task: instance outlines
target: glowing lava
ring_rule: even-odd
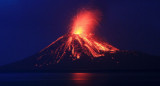
[[[99,12],[94,10],[85,10],[83,9],[74,17],[70,28],[71,29],[69,33],[60,37],[55,41],[52,43],[47,47],[40,52],[45,52],[45,54],[42,54],[39,59],[47,58],[47,55],[48,56],[52,56],[54,57],[53,58],[49,58],[48,59],[44,64],[48,62],[50,63],[57,62],[58,62],[67,54],[68,56],[68,53],[71,59],[72,57],[72,60],[80,59],[82,54],[85,54],[93,58],[104,56],[106,52],[115,53],[118,49],[105,42],[97,41],[94,36],[93,33],[94,30],[98,24],[99,20]],[[54,58],[55,59],[53,62],[53,59]]]

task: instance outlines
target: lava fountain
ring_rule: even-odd
[[[106,52],[113,53],[120,50],[107,43],[102,41],[99,41],[95,39],[95,35],[93,33],[96,28],[96,27],[99,23],[100,19],[99,17],[100,15],[99,11],[95,10],[89,10],[83,9],[78,12],[77,15],[74,16],[70,25],[70,29],[68,33],[60,37],[55,41],[53,42],[48,46],[41,51],[41,56],[37,59],[41,60],[40,59],[48,58],[47,59],[44,63],[44,64],[58,63],[62,59],[66,56],[64,55],[69,55],[69,59],[70,58],[73,60],[80,59],[82,54],[88,55],[89,57],[93,58],[97,58],[105,55]]]

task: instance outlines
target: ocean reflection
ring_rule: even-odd
[[[72,73],[71,76],[71,80],[90,80],[92,78],[93,74],[91,73]]]
[[[91,83],[90,79],[91,81],[92,79],[94,74],[90,73],[72,73],[71,75],[71,79],[72,81],[71,82],[76,86],[89,86]]]

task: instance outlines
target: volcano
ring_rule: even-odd
[[[100,12],[96,10],[88,10],[84,9],[77,13],[77,14],[73,19],[71,25],[69,33],[66,34],[60,37],[59,38],[44,49],[41,52],[41,57],[40,55],[38,59],[39,61],[44,63],[36,64],[38,66],[47,65],[51,64],[58,63],[65,57],[67,57],[73,60],[76,60],[81,58],[81,55],[85,54],[86,55],[93,59],[93,58],[97,58],[105,55],[106,51],[108,53],[113,53],[120,50],[105,42],[101,41],[95,39],[95,35],[93,33],[94,30],[98,24],[99,20],[100,20],[99,16]],[[43,61],[40,61],[41,60]]]
[[[10,72],[8,71],[15,72],[19,71],[24,72],[57,72],[61,71],[65,72],[67,71],[71,72],[78,71],[76,72],[96,71],[100,72],[114,70],[118,71],[123,70],[159,70],[160,68],[160,62],[159,64],[160,59],[158,56],[154,56],[138,52],[132,51],[119,50],[119,49],[106,42],[100,40],[95,36],[94,32],[98,23],[100,20],[99,15],[100,17],[100,12],[96,10],[89,10],[83,9],[78,12],[76,16],[74,16],[70,25],[69,32],[66,34],[60,37],[38,53],[32,56],[21,61],[20,61],[0,67],[0,71],[3,72]]]

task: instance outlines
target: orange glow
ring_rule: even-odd
[[[62,41],[60,45],[61,46],[58,46],[54,53],[56,56],[56,62],[59,62],[64,56],[68,52],[72,53],[71,54],[70,56],[73,60],[77,59],[80,59],[81,55],[84,54],[85,54],[91,57],[95,58],[99,57],[104,56],[106,52],[110,52],[113,53],[120,49],[118,49],[109,44],[108,43],[96,40],[93,34],[93,32],[96,27],[97,26],[100,19],[99,18],[99,12],[94,10],[81,10],[73,19],[70,29],[71,29],[71,32],[63,36],[62,36],[52,43],[47,47],[43,50],[41,51],[43,51],[51,46],[55,46],[53,45],[59,41]],[[46,52],[50,52],[52,51],[48,51]]]
[[[91,73],[72,73],[71,76],[72,74],[71,79],[72,80],[88,80],[94,75]]]
[[[73,19],[73,22],[71,26],[72,32],[72,34],[77,34],[81,35],[84,34],[82,35],[86,34],[85,35],[92,32],[98,24],[99,19],[100,20],[98,16],[99,16],[100,13],[96,10],[83,10],[85,9],[81,10]]]

